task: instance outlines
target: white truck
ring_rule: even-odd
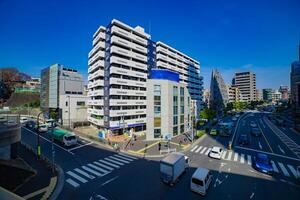
[[[169,185],[173,186],[180,176],[188,169],[189,165],[189,158],[182,153],[176,152],[175,152],[168,155],[163,159],[160,162],[160,174],[161,180],[165,183],[169,184]]]

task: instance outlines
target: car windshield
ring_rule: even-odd
[[[73,140],[77,138],[74,136],[66,136],[65,139],[68,140]]]
[[[257,161],[264,164],[269,164],[269,160],[268,157],[267,157],[263,155],[258,155],[257,157]]]
[[[218,154],[219,152],[215,150],[212,150],[212,153]]]

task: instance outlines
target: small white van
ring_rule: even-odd
[[[191,180],[190,189],[194,192],[198,193],[202,195],[206,195],[208,189],[210,184],[212,181],[212,177],[213,177],[211,173],[208,169],[199,167],[197,169],[192,176]]]

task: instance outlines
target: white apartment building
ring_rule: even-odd
[[[136,131],[140,131],[145,129],[146,121],[146,85],[148,65],[147,48],[149,36],[140,26],[133,28],[119,21],[114,19],[106,28],[101,26],[94,35],[93,44],[93,49],[89,52],[88,71],[88,87],[89,91],[87,95],[91,98],[88,102],[89,108],[89,115],[88,119],[92,124],[98,128],[106,128],[116,133],[126,129],[132,128]]]
[[[227,87],[228,93],[228,102],[230,103],[239,102],[241,100],[241,96],[240,93],[239,88],[235,87],[237,86],[228,85]]]
[[[256,74],[251,72],[237,72],[236,74],[235,72],[234,85],[239,88],[241,95],[241,101],[247,101],[247,102],[256,100]]]
[[[88,119],[92,125],[100,129],[106,129],[116,133],[121,133],[125,130],[142,131],[146,129],[147,80],[149,75],[149,71],[154,68],[167,69],[180,73],[180,82],[186,85],[190,94],[192,99],[197,101],[197,106],[198,112],[202,105],[202,100],[203,78],[199,76],[200,72],[200,67],[199,62],[172,48],[161,42],[154,42],[150,40],[150,35],[146,33],[142,27],[138,26],[134,28],[114,19],[107,27],[100,26],[93,36],[93,47],[89,53],[88,70],[88,93],[89,99],[88,104],[89,110]]]
[[[179,73],[179,78],[181,83],[185,84],[191,96],[192,100],[196,100],[196,113],[199,114],[200,110],[204,104],[203,99],[203,78],[200,74],[200,63],[197,61],[177,50],[171,47],[164,43],[159,41],[160,42],[156,42],[156,68],[161,69],[167,69]]]
[[[147,124],[146,139],[151,140],[164,138],[170,138],[180,134],[189,132],[190,125],[191,121],[191,98],[187,88],[185,84],[179,82],[179,77],[177,73],[166,70],[152,70],[150,79],[148,79],[147,84]],[[176,75],[176,73],[178,78],[173,78],[172,73]]]

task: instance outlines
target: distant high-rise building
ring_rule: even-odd
[[[209,107],[209,99],[210,93],[208,89],[204,89],[203,96],[203,101],[205,104],[205,106]]]
[[[238,72],[236,73],[235,74],[234,80],[234,85],[239,88],[242,97],[241,101],[255,101],[256,99],[256,74],[251,72]]]
[[[238,87],[231,85],[226,86],[228,87],[228,102],[232,103],[236,102],[240,102],[241,98],[240,92]]]
[[[279,91],[282,95],[282,100],[287,101],[289,98],[289,90],[288,86],[283,86],[281,85],[279,89]]]
[[[295,124],[296,128],[300,130],[300,44],[299,47],[299,56],[298,61],[293,62],[291,66],[290,82],[291,86],[291,101],[293,110],[293,114],[295,118]]]
[[[258,89],[256,89],[256,99],[259,101],[263,100],[263,97],[262,90]]]
[[[273,91],[272,88],[264,88],[266,89],[262,89],[263,96],[263,100],[266,101],[271,102],[272,100],[272,95]]]
[[[277,103],[282,99],[282,95],[278,90],[274,90],[272,93],[272,102]]]
[[[221,112],[226,106],[228,102],[228,94],[227,87],[221,75],[218,70],[213,70],[212,73],[210,87],[210,99],[209,103],[210,107],[211,108],[217,111],[219,111]]]

